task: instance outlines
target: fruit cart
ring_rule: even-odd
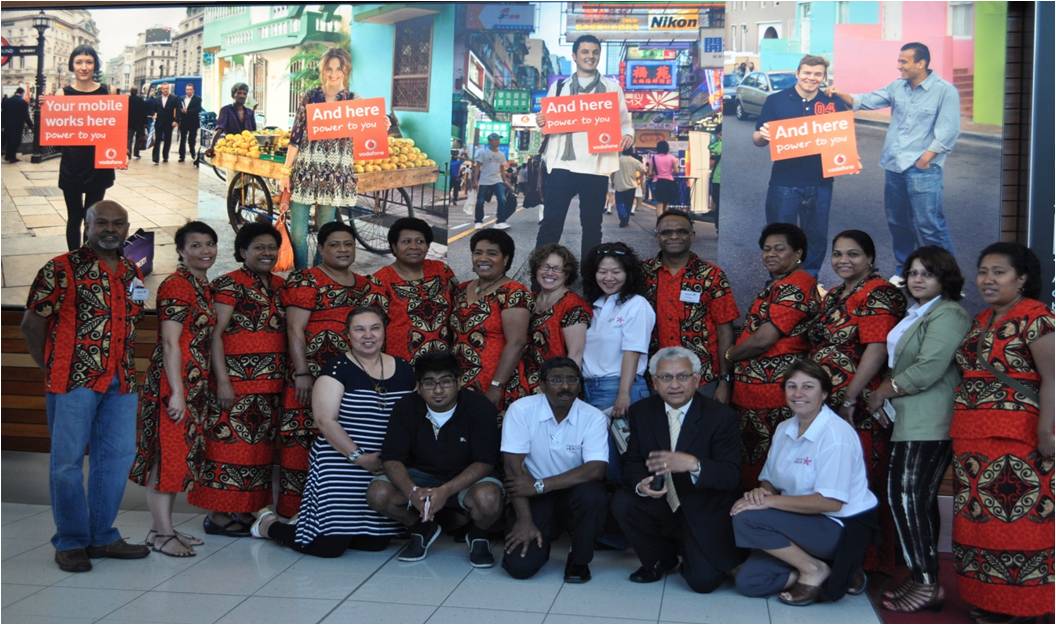
[[[358,196],[356,206],[337,207],[338,218],[351,225],[360,244],[369,251],[381,254],[390,254],[387,237],[389,226],[401,217],[413,217],[416,209],[412,200],[412,190],[416,187],[435,184],[440,173],[435,163],[414,147],[412,140],[390,138],[390,159],[355,164]],[[283,178],[284,156],[268,152],[269,141],[256,150],[253,141],[243,138],[230,142],[237,146],[232,148],[219,144],[212,157],[212,166],[236,171],[228,191],[227,205],[230,224],[236,232],[244,223],[252,221],[276,222],[278,217],[278,179]],[[310,219],[309,258],[315,255],[315,221]],[[258,142],[262,135],[255,135]]]

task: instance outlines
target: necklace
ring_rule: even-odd
[[[328,269],[327,269],[326,265],[321,263],[318,266],[323,272],[335,282],[342,286],[348,287],[354,285],[355,281],[353,279],[353,285],[346,284],[342,279],[335,275]]]
[[[482,287],[481,284],[480,278],[477,279],[477,283],[475,287],[475,294],[478,300],[493,287],[502,281],[506,277],[503,275],[489,283],[488,282],[486,287]]]
[[[356,363],[367,376],[374,383],[373,390],[380,396],[386,394],[386,388],[382,382],[385,380],[384,359],[380,353],[378,359],[378,364],[380,371],[380,379],[374,378],[355,353],[350,351],[349,353]],[[383,403],[383,398],[379,397],[379,408]]]

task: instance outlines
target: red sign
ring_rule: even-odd
[[[325,103],[309,104],[306,109],[307,117],[307,132],[309,140],[318,140],[348,138],[353,139],[354,159],[359,160],[376,160],[388,158],[389,154],[387,133],[388,125],[383,97],[365,99],[343,100]]]
[[[128,95],[96,95],[92,96],[41,96],[40,144],[51,146],[92,146],[96,147],[94,167],[98,169],[127,169],[128,109]]]
[[[614,92],[571,96],[547,97],[541,99],[541,112],[545,115],[546,125],[542,132],[546,134],[577,132],[587,132],[588,150],[592,153],[619,152],[622,139],[618,93]]]
[[[625,94],[625,100],[629,111],[666,111],[679,109],[679,94],[675,91],[627,91]]]
[[[769,122],[770,150],[772,160],[782,160],[818,154],[822,157],[823,177],[829,177],[857,173],[861,170],[856,143],[854,113],[849,111],[838,113],[801,117]]]
[[[11,55],[4,54],[6,55],[0,56],[0,66],[5,65],[10,61]],[[7,39],[0,37],[0,44],[3,48],[7,48],[10,45]]]

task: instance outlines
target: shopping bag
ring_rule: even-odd
[[[291,193],[289,189],[285,189],[282,193],[279,200],[279,215],[275,226],[280,233],[281,241],[279,250],[274,269],[278,272],[283,272],[290,271],[294,266],[294,253],[289,233],[288,223],[290,207],[290,201]]]
[[[153,231],[147,231],[141,228],[125,241],[123,248],[123,253],[124,257],[132,262],[141,269],[144,276],[150,275],[153,269],[155,234]]]

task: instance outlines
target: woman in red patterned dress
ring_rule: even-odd
[[[286,370],[285,313],[279,298],[284,279],[272,273],[281,240],[279,232],[269,224],[248,223],[238,231],[235,241],[235,259],[243,263],[241,268],[215,279],[212,284],[217,323],[212,336],[211,354],[217,401],[204,422],[205,447],[194,487],[188,496],[189,503],[211,511],[203,522],[209,533],[241,534],[254,522],[250,513],[272,503],[272,472],[275,435],[279,420]]]
[[[866,407],[870,394],[882,381],[887,359],[886,336],[905,314],[906,300],[902,292],[877,273],[875,267],[875,244],[868,234],[859,230],[846,230],[834,236],[831,252],[831,265],[834,272],[843,282],[828,292],[822,300],[819,314],[808,333],[813,348],[809,356],[829,373],[834,387],[828,398],[829,406],[855,427],[862,442],[870,489],[875,493],[885,493],[889,465],[891,428],[872,417]],[[878,512],[881,529],[882,544],[869,547],[865,562],[865,569],[892,572],[896,564],[897,540],[894,523],[886,498],[881,497]]]
[[[977,622],[1051,622],[1053,610],[1054,522],[1053,511],[1054,316],[1039,299],[1042,283],[1040,262],[1031,250],[1016,243],[996,243],[981,251],[976,282],[987,308],[978,314],[955,359],[964,376],[955,393],[952,432],[956,486],[954,502],[953,550],[961,597],[978,607],[971,613]],[[1048,614],[1045,620],[1026,619]]]
[[[311,414],[311,389],[322,368],[332,357],[349,351],[347,339],[347,317],[352,310],[373,301],[372,280],[351,270],[355,255],[355,241],[352,228],[343,222],[338,221],[325,224],[319,229],[318,244],[322,260],[320,265],[289,275],[281,295],[282,301],[286,308],[286,324],[291,375],[285,390],[278,440],[280,455],[280,490],[277,512],[287,518],[297,513],[307,474],[309,450],[316,433]]]
[[[807,332],[818,310],[817,280],[800,267],[807,250],[806,236],[798,226],[785,223],[773,223],[764,228],[758,242],[764,266],[771,276],[771,280],[755,299],[746,316],[744,327],[734,346],[727,351],[725,358],[734,365],[734,381],[732,401],[741,418],[744,459],[742,466],[742,480],[747,491],[757,485],[759,473],[767,457],[773,432],[779,423],[792,415],[786,403],[782,379],[795,361],[809,352]]]
[[[470,240],[473,268],[478,277],[460,284],[456,289],[451,319],[453,351],[461,366],[460,387],[473,389],[485,394],[500,410],[523,394],[524,386],[519,366],[526,343],[532,297],[528,288],[505,275],[514,262],[515,246],[513,239],[503,231],[489,228],[477,231]]]
[[[373,278],[379,285],[375,287],[388,317],[385,352],[413,364],[418,355],[431,351],[449,349],[450,339],[449,319],[454,288],[457,284],[453,271],[443,262],[426,258],[433,236],[431,227],[422,219],[407,217],[398,220],[389,228],[388,239],[395,261],[374,273]]]
[[[567,356],[581,366],[587,331],[592,315],[592,308],[582,297],[568,288],[577,280],[578,264],[572,252],[565,247],[557,244],[548,244],[534,250],[529,260],[530,273],[533,279],[533,303],[530,311],[529,340],[523,362],[527,394],[535,393],[539,384],[540,370],[543,362],[555,357]]]
[[[141,397],[136,456],[130,471],[130,480],[147,487],[147,503],[153,520],[146,541],[154,551],[174,557],[196,556],[193,546],[202,544],[201,539],[174,531],[172,520],[173,501],[192,481],[196,472],[196,448],[201,446],[201,428],[211,401],[209,389],[209,350],[211,337],[216,318],[206,271],[215,263],[217,235],[206,223],[191,221],[176,231],[175,242],[181,266],[159,286],[157,298],[159,325],[159,342],[152,355]]]

